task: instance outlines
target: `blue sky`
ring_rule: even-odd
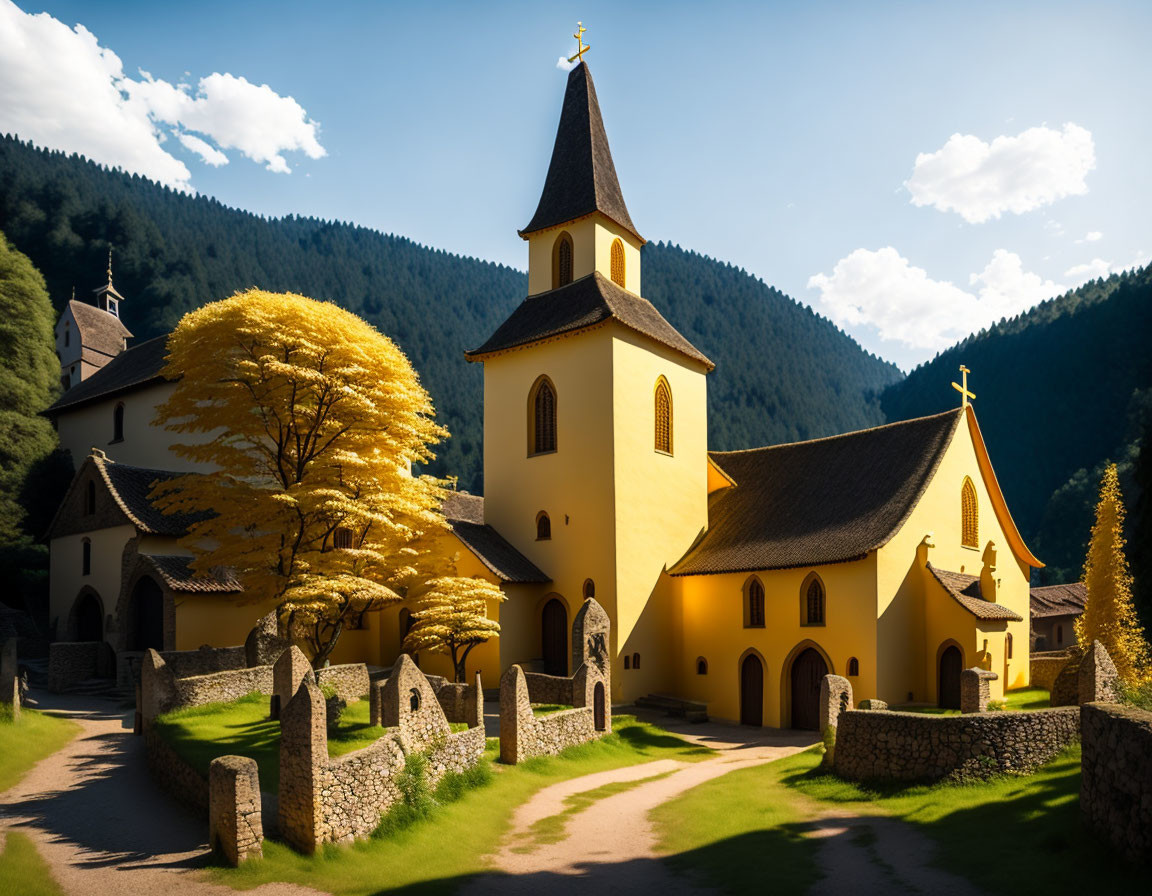
[[[835,320],[867,347],[907,369],[970,331],[1095,275],[1145,262],[1151,254],[1152,126],[1152,4],[1144,3],[542,3],[506,4],[45,2],[0,0],[0,129],[159,177],[265,215],[296,213],[355,222],[456,252],[525,268],[527,247],[514,233],[534,211],[550,154],[565,78],[556,59],[572,50],[575,21],[585,21],[590,62],[625,197],[640,232],[737,264]],[[114,109],[94,93],[104,79],[111,85]]]

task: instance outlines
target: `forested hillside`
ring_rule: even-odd
[[[1127,505],[1134,509],[1140,496],[1132,467],[1144,427],[1152,418],[1152,267],[1091,282],[963,341],[885,390],[881,404],[890,421],[932,413],[954,405],[958,395],[948,387],[961,363],[971,367],[970,386],[977,396],[974,405],[999,478],[1017,522],[1036,554],[1050,566],[1038,575],[1042,582],[1079,579],[1103,463],[1108,460],[1118,461]]]
[[[0,229],[43,273],[57,309],[67,301],[74,286],[79,297],[101,283],[109,244],[114,247],[115,286],[126,297],[122,317],[139,340],[169,331],[186,311],[250,285],[331,300],[366,318],[403,347],[422,376],[453,439],[441,448],[437,472],[459,474],[461,487],[481,490],[482,370],[464,361],[462,351],[479,345],[525,295],[526,275],[513,269],[422,247],[406,239],[347,224],[294,217],[272,220],[228,208],[211,198],[179,194],[139,177],[108,170],[78,157],[38,149],[10,137],[0,137]],[[712,446],[727,449],[829,434],[882,422],[877,393],[900,373],[867,353],[826,320],[737,268],[668,245],[649,244],[644,251],[644,292],[671,322],[719,366],[709,380]]]

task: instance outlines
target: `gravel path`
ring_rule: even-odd
[[[203,865],[207,857],[207,825],[159,791],[148,778],[142,739],[131,736],[130,715],[109,701],[36,694],[40,707],[71,717],[82,730],[68,746],[41,761],[20,783],[0,796],[0,836],[10,829],[22,830],[31,838],[63,890],[70,896],[139,896],[166,892],[212,896],[237,896],[233,888],[205,883],[193,870]],[[290,884],[266,885],[248,892],[262,896],[302,896],[318,892]]]

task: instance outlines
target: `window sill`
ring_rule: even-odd
[[[553,449],[548,451],[533,452],[528,453],[527,457],[530,458],[553,455],[557,453],[557,449]]]
[[[674,457],[674,453],[670,451],[665,451],[661,449],[654,449],[654,453],[665,456],[670,457]]]
[[[961,549],[977,552],[981,551],[978,545],[970,545],[961,543]]]
[[[752,624],[745,624],[743,627],[746,629],[752,629],[763,630],[766,626],[763,624],[758,624],[754,625]]]
[[[803,622],[800,624],[802,628],[817,628],[826,627],[826,622]]]

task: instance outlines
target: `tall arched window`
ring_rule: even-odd
[[[610,269],[612,281],[621,287],[625,287],[625,256],[623,244],[621,238],[615,238],[611,244],[610,257]]]
[[[825,590],[821,580],[817,575],[813,574],[806,581],[802,591],[802,625],[821,626],[825,624],[825,609],[826,599]]]
[[[124,436],[124,418],[125,408],[123,402],[117,404],[114,410],[113,430],[113,442],[123,441]]]
[[[745,583],[745,627],[762,628],[765,624],[765,595],[763,585],[757,577],[752,577]]]
[[[977,548],[979,543],[978,534],[978,502],[976,490],[970,478],[965,477],[962,487],[961,501],[962,517],[962,546]]]
[[[86,576],[91,573],[91,543],[89,539],[85,538],[82,542],[82,575]]]
[[[672,400],[669,385],[662,376],[657,382],[654,398],[655,418],[655,450],[671,455],[673,446],[672,435]]]
[[[634,652],[632,656],[632,666],[633,670],[640,668],[640,655],[638,652]]]
[[[550,519],[546,512],[541,511],[537,516],[536,524],[537,530],[537,540],[550,540],[551,536]]]
[[[96,509],[96,485],[93,480],[89,480],[86,485],[85,506],[85,514],[90,515],[94,514]]]
[[[594,581],[590,578],[585,580],[583,587],[583,595],[585,599],[595,598],[595,586]]]
[[[553,288],[558,288],[573,282],[573,244],[571,236],[566,232],[562,232],[556,239],[553,252]]]
[[[529,454],[551,453],[557,450],[557,398],[555,390],[549,379],[542,376],[536,382],[530,394],[529,411]]]
[[[853,657],[849,659],[847,666],[847,672],[848,676],[859,676],[859,662],[857,658]]]
[[[1009,660],[1013,658],[1013,637],[1011,633],[1007,633],[1006,636],[1006,658]]]
[[[703,657],[699,657],[696,662],[696,671],[697,675],[706,675],[708,670],[707,660]]]

